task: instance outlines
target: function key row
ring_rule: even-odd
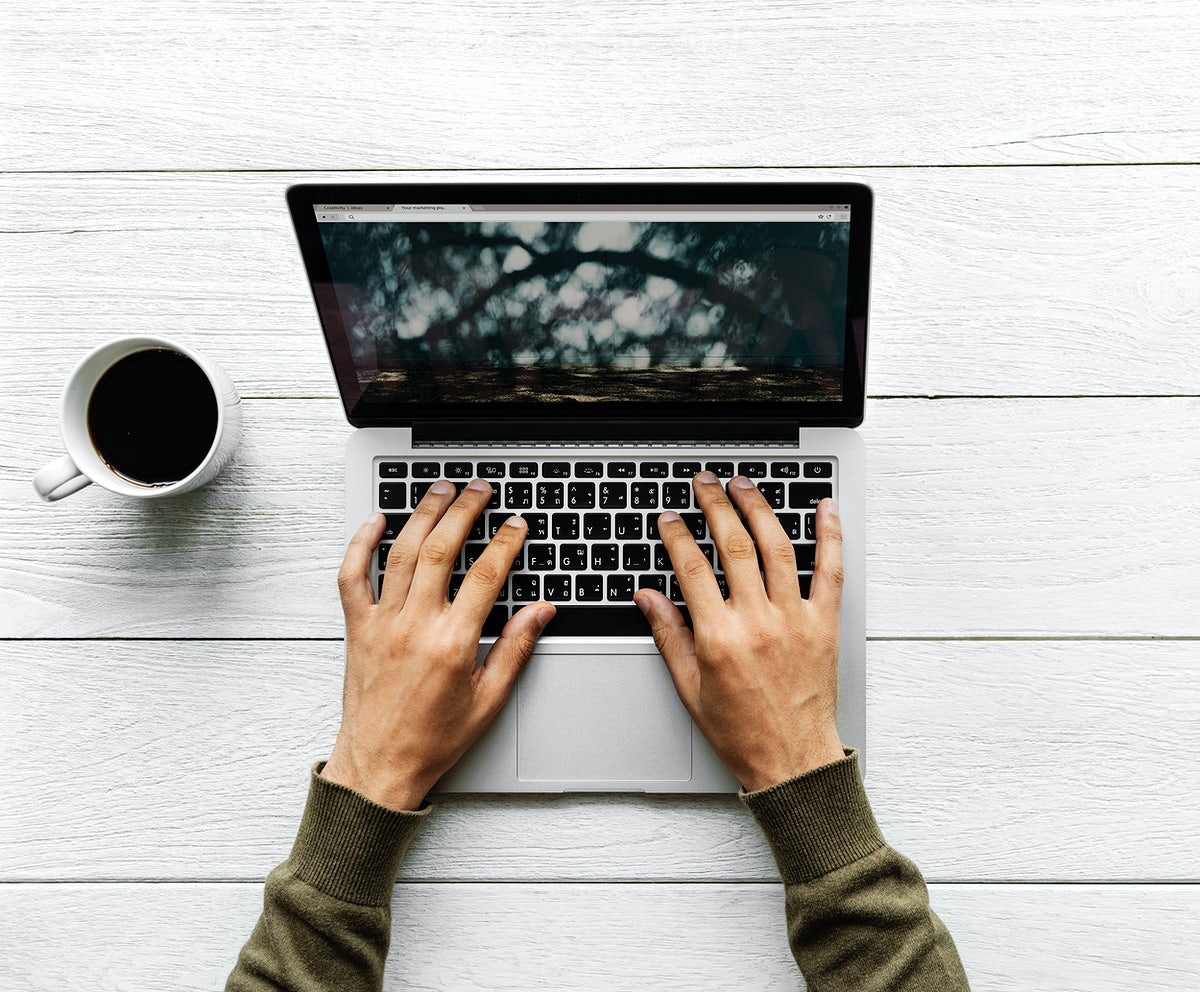
[[[545,478],[613,479],[630,478],[657,479],[672,478],[689,480],[702,470],[712,471],[718,478],[732,478],[736,473],[751,478],[798,478],[827,479],[833,476],[832,462],[767,461],[708,461],[648,462],[550,461],[541,463],[529,461],[450,461],[423,461],[384,461],[378,466],[381,479],[417,479],[434,479],[511,478],[516,479]]]

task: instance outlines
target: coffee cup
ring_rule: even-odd
[[[61,425],[66,454],[47,465],[34,476],[33,485],[39,496],[48,502],[62,499],[93,483],[118,494],[141,498],[158,498],[190,492],[212,480],[228,460],[242,433],[240,397],[232,381],[214,362],[177,343],[156,337],[139,336],[117,339],[99,347],[83,358],[70,375],[61,401]]]

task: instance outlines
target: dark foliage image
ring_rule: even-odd
[[[511,400],[726,399],[732,381],[763,399],[837,399],[843,355],[848,224],[790,222],[560,221],[340,223],[320,225],[350,344],[365,387],[418,399],[494,399],[499,386]]]

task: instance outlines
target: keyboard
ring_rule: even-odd
[[[837,459],[770,457],[748,460],[672,460],[647,457],[582,460],[565,458],[443,459],[376,457],[377,508],[386,516],[386,528],[372,564],[372,579],[381,594],[388,551],[415,507],[432,484],[443,477],[462,489],[476,476],[492,482],[492,497],[470,532],[450,580],[449,595],[453,600],[467,572],[506,518],[516,513],[526,518],[528,535],[483,629],[484,636],[496,636],[512,614],[527,603],[543,600],[556,604],[557,614],[546,631],[551,636],[648,636],[648,624],[631,599],[637,588],[654,588],[670,598],[690,621],[666,548],[659,539],[656,519],[665,509],[678,511],[711,564],[723,594],[728,597],[728,586],[703,514],[693,504],[692,477],[704,469],[724,480],[740,474],[751,479],[776,512],[795,550],[798,581],[803,595],[809,595],[815,556],[815,508],[821,499],[835,495]]]

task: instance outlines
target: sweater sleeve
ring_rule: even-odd
[[[416,812],[398,812],[376,804],[354,791],[320,777],[321,762],[312,771],[307,803],[290,857],[270,873],[265,884],[263,911],[226,984],[226,992],[315,992],[336,989],[340,992],[367,992],[381,989],[391,930],[390,904],[397,868],[415,833],[432,807]]]
[[[856,751],[847,748],[844,758],[779,784],[741,796],[767,837],[784,882],[789,944],[810,992],[948,992],[969,989],[966,975],[949,932],[930,908],[927,889],[918,867],[886,844],[873,816],[858,769]]]

